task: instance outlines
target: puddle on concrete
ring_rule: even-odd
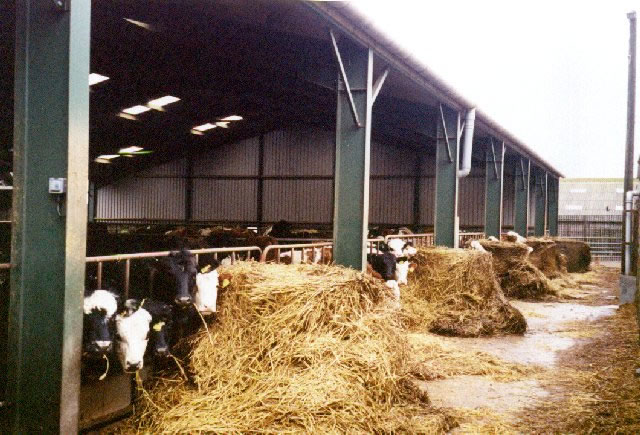
[[[596,306],[590,306],[566,303],[533,303],[517,301],[511,303],[522,312],[527,319],[528,325],[528,332],[523,336],[508,336],[484,338],[451,338],[450,340],[466,349],[480,351],[492,354],[507,361],[525,364],[534,364],[549,367],[555,364],[559,352],[566,350],[577,343],[579,339],[558,335],[558,332],[566,331],[569,323],[580,322],[591,322],[603,317],[613,315],[617,309],[618,305]],[[570,329],[576,329],[573,324]]]
[[[496,382],[485,377],[475,376],[458,376],[442,380],[426,382],[422,382],[420,386],[427,391],[433,405],[439,407],[464,408],[472,409],[479,408],[487,408],[500,413],[509,412],[517,412],[541,398],[550,395],[536,380],[527,380],[512,382]]]

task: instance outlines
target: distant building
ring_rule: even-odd
[[[604,178],[600,179],[594,178],[570,178],[560,180],[559,193],[559,216],[601,216],[614,215],[621,216],[623,208],[623,188],[624,184],[622,178]],[[634,188],[637,188],[638,184],[637,180],[634,184]]]

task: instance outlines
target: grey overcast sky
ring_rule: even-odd
[[[355,0],[353,5],[395,40],[412,52],[437,74],[537,152],[568,177],[622,177],[624,170],[624,153],[626,129],[627,80],[629,36],[629,22],[625,14],[634,9],[640,14],[640,0],[619,0],[597,1],[559,0],[514,1],[496,0],[413,1],[409,0]],[[636,162],[640,149],[640,110],[636,109]]]

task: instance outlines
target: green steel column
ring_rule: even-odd
[[[487,237],[492,236],[499,238],[502,226],[503,198],[504,158],[505,146],[503,141],[488,144],[486,152],[486,169],[485,174],[486,184],[485,207],[485,233]]]
[[[514,221],[514,231],[526,238],[528,230],[529,194],[530,176],[530,163],[529,159],[522,157],[516,160],[516,161],[514,186],[515,184],[514,207],[515,216]]]
[[[17,0],[14,136],[14,176],[9,335],[8,388],[10,433],[77,433],[80,357],[82,333],[82,308],[85,266],[88,178],[89,104],[88,82],[90,35],[90,0],[73,0],[69,11],[61,10],[52,0]],[[66,206],[57,211],[57,201],[48,191],[48,177],[67,178]]]
[[[535,205],[536,209],[535,214],[535,236],[540,237],[544,236],[546,228],[547,185],[547,174],[545,170],[538,169],[536,172],[535,197]]]
[[[442,113],[438,115],[436,133],[436,184],[434,234],[435,232],[435,244],[441,246],[454,247],[458,246],[456,222],[458,197],[458,176],[457,178],[459,139],[458,133],[460,122],[459,113],[442,105]],[[447,127],[445,132],[442,120]]]
[[[334,223],[334,260],[338,264],[362,270],[366,267],[365,249],[368,230],[369,199],[370,155],[373,53],[370,49],[358,46],[344,39],[341,48],[341,56],[361,126],[356,125],[344,83],[339,79],[337,100]]]
[[[558,237],[558,226],[559,204],[559,180],[552,176],[548,176],[548,183],[547,187],[548,197],[548,218],[547,216],[549,232],[550,236],[554,237]]]

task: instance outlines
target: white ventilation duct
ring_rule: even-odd
[[[640,196],[640,190],[630,190],[632,191],[627,191],[624,204],[624,210],[623,212],[625,225],[624,254],[624,260],[625,258],[623,274],[626,275],[631,275],[632,239],[632,215],[631,211],[633,210],[633,198]]]
[[[458,178],[466,177],[471,172],[471,166],[472,148],[476,108],[472,108],[467,111],[464,127],[464,138],[462,160],[462,165],[458,171]]]

